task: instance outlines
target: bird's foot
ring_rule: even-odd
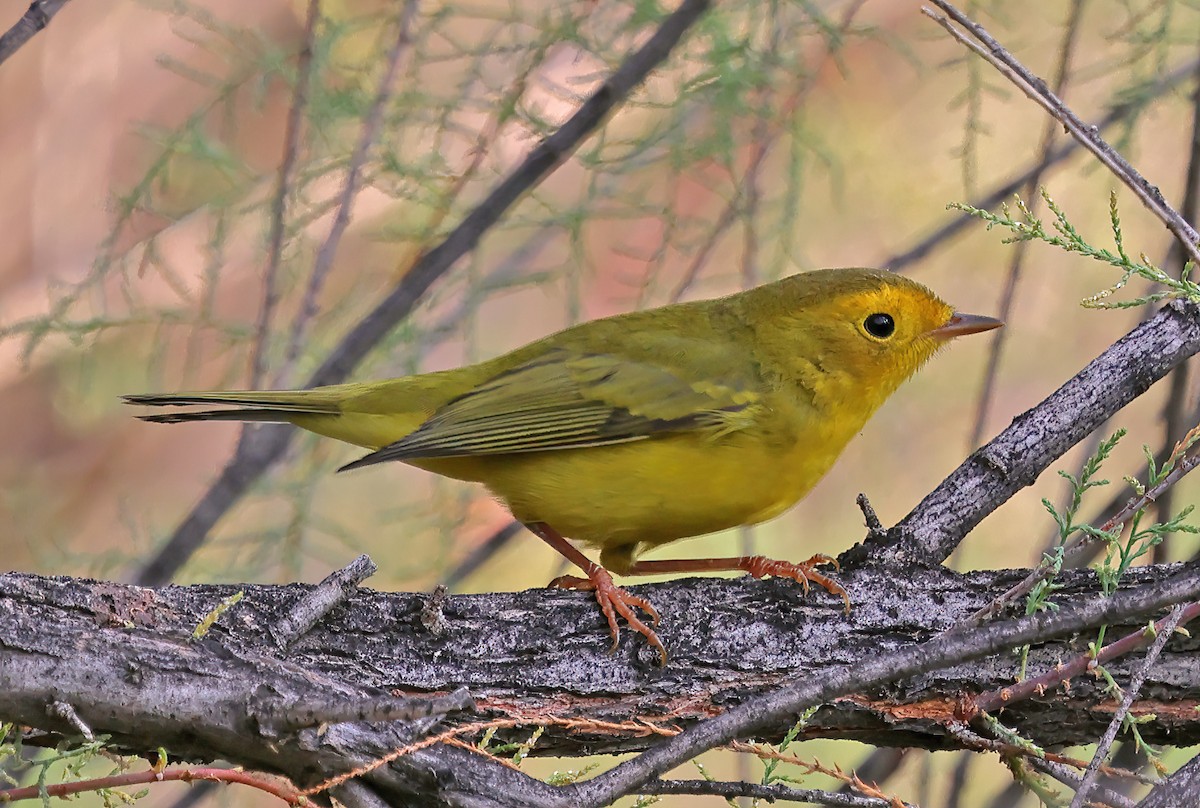
[[[758,579],[769,575],[775,577],[785,577],[799,582],[807,593],[811,582],[819,585],[832,594],[839,596],[843,599],[846,613],[850,612],[850,600],[847,591],[830,577],[816,570],[817,565],[832,564],[837,571],[841,569],[834,557],[818,553],[804,562],[796,563],[768,558],[761,556],[753,556],[742,559],[741,568]]]
[[[618,646],[619,630],[617,615],[623,617],[632,629],[643,635],[659,653],[661,664],[665,666],[667,659],[666,650],[656,632],[639,617],[635,609],[639,609],[649,615],[652,625],[657,625],[660,618],[658,611],[645,599],[635,595],[616,585],[608,571],[594,564],[589,566],[587,578],[565,575],[556,578],[548,585],[552,587],[592,591],[607,620],[613,640],[610,653],[615,652]]]

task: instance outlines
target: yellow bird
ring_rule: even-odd
[[[608,570],[624,575],[733,569],[820,584],[848,601],[845,590],[813,567],[833,559],[818,555],[801,564],[755,557],[637,561],[641,549],[771,518],[791,507],[815,485],[879,406],[949,339],[1002,326],[993,318],[957,313],[926,287],[905,277],[874,269],[847,268],[806,272],[719,299],[682,303],[582,323],[493,359],[462,368],[380,381],[343,384],[298,391],[243,391],[133,395],[124,400],[141,405],[230,405],[229,409],[141,416],[162,423],[213,420],[284,422],[373,450],[341,470],[395,460],[450,477],[483,483],[534,533],[584,571],[587,577],[562,576],[551,585],[592,590],[608,621],[615,649],[619,614],[667,658],[658,634],[634,611],[639,608],[657,623],[658,615],[649,602],[615,585]],[[563,536],[598,547],[602,566],[591,561]]]

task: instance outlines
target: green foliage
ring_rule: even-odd
[[[1129,308],[1173,298],[1181,298],[1200,303],[1200,286],[1190,278],[1194,267],[1189,263],[1178,280],[1153,264],[1143,252],[1135,262],[1126,252],[1115,192],[1110,193],[1110,222],[1116,251],[1094,246],[1081,235],[1044,188],[1040,194],[1054,216],[1050,229],[1032,212],[1020,196],[1014,197],[1019,217],[1013,216],[1008,205],[1003,203],[999,214],[960,203],[950,203],[949,208],[960,210],[986,222],[989,230],[997,225],[1014,233],[1003,242],[1041,241],[1066,251],[1083,255],[1121,270],[1123,277],[1109,287],[1081,301],[1081,305],[1088,308]],[[1109,297],[1124,287],[1134,275],[1163,288],[1129,300],[1109,301]]]
[[[1134,490],[1136,506],[1128,518],[1129,524],[1112,520],[1099,527],[1076,520],[1086,491],[1110,484],[1096,475],[1126,431],[1120,430],[1101,443],[1094,455],[1088,459],[1078,477],[1063,471],[1058,472],[1071,484],[1071,501],[1064,513],[1059,511],[1045,498],[1043,503],[1059,530],[1056,546],[1044,555],[1041,567],[1051,574],[1034,586],[1026,600],[1026,614],[1057,608],[1050,598],[1058,587],[1054,580],[1065,560],[1069,540],[1077,534],[1082,541],[1103,541],[1106,553],[1095,569],[1104,595],[1111,595],[1132,565],[1147,554],[1169,534],[1178,532],[1199,533],[1200,529],[1186,521],[1195,508],[1191,504],[1163,521],[1144,524],[1147,509],[1159,489],[1171,484],[1171,475],[1200,437],[1200,427],[1181,442],[1161,468],[1149,447],[1142,447],[1149,468],[1145,484],[1128,475],[1124,481]],[[1200,303],[1200,286],[1190,278],[1194,267],[1189,261],[1178,279],[1153,264],[1143,252],[1136,261],[1126,251],[1115,191],[1110,194],[1109,214],[1114,250],[1098,247],[1085,240],[1044,187],[1040,194],[1054,217],[1049,229],[1018,195],[1015,200],[1018,216],[1014,217],[1007,205],[1002,205],[999,214],[962,204],[949,205],[987,222],[988,230],[997,225],[1014,233],[1004,242],[1041,241],[1068,252],[1079,254],[1121,270],[1120,280],[1080,302],[1086,308],[1131,308],[1178,297]],[[1153,284],[1152,291],[1129,300],[1108,300],[1135,276]],[[1153,763],[1157,763],[1158,753],[1145,744],[1137,727],[1141,720],[1127,715],[1122,724]],[[1104,680],[1106,691],[1120,699],[1121,689],[1103,665],[1095,665],[1095,673]],[[1104,645],[1107,626],[1102,626],[1088,648],[1095,658]],[[1026,675],[1029,645],[1020,648],[1020,678]]]
[[[1025,759],[1017,755],[1003,755],[1002,760],[1009,769],[1014,781],[1022,785],[1039,800],[1040,804],[1049,808],[1065,808],[1069,802],[1063,795],[1060,789],[1054,786],[1048,777],[1035,770]]]
[[[75,782],[96,777],[97,773],[86,771],[88,767],[103,766],[105,772],[101,776],[114,775],[125,771],[133,760],[116,757],[107,751],[108,736],[101,736],[79,743],[64,741],[54,750],[39,750],[31,755],[25,754],[26,750],[21,741],[21,734],[16,725],[0,723],[0,785],[16,787],[20,784],[7,772],[28,768],[35,772],[35,783],[43,808],[51,808],[52,797],[48,789],[53,784]],[[145,788],[131,794],[116,788],[104,788],[95,790],[105,808],[115,808],[133,803],[148,793]]]
[[[1058,540],[1055,548],[1044,556],[1042,567],[1051,571],[1049,576],[1037,584],[1026,598],[1026,614],[1057,607],[1049,598],[1058,587],[1053,579],[1061,570],[1070,539],[1077,536],[1077,541],[1103,541],[1107,551],[1095,568],[1102,591],[1107,597],[1115,592],[1126,572],[1169,534],[1179,532],[1200,534],[1200,527],[1187,521],[1195,508],[1190,503],[1163,521],[1144,524],[1147,510],[1160,492],[1197,463],[1192,451],[1200,441],[1200,425],[1190,431],[1160,467],[1149,447],[1143,446],[1148,472],[1144,483],[1129,475],[1124,478],[1135,497],[1122,513],[1128,512],[1128,536],[1125,522],[1112,519],[1099,527],[1076,520],[1086,492],[1109,484],[1108,480],[1096,478],[1102,465],[1126,433],[1122,428],[1100,444],[1096,451],[1085,463],[1078,477],[1062,470],[1058,473],[1071,484],[1071,500],[1065,512],[1060,512],[1045,498],[1042,502],[1058,527]],[[1125,714],[1122,725],[1153,765],[1159,765],[1159,753],[1144,742],[1137,725],[1154,718]],[[1124,693],[1109,671],[1102,664],[1095,664],[1091,671],[1105,682],[1105,692],[1119,700]],[[1104,645],[1107,626],[1101,626],[1095,639],[1089,643],[1089,653],[1096,659]],[[1028,644],[1020,650],[1020,677],[1024,679],[1029,648]]]
[[[801,713],[797,720],[787,732],[775,749],[780,753],[784,753],[795,740],[814,714],[818,711],[820,707],[811,707]],[[782,761],[774,759],[765,759],[763,762],[764,770],[760,781],[764,786],[779,782],[799,782],[794,778],[780,773],[778,769]],[[757,805],[757,798],[754,803]]]
[[[535,745],[545,730],[545,726],[538,726],[525,741],[501,744],[493,747],[490,745],[497,729],[493,727],[487,729],[478,744],[480,751],[496,756],[512,753],[511,763],[518,767]]]
[[[13,767],[12,761],[19,761],[22,747],[22,737],[15,724],[0,722],[0,784],[17,787],[17,782],[9,772]]]
[[[598,768],[599,763],[591,763],[580,769],[571,769],[555,771],[550,776],[546,778],[545,782],[550,785],[559,786],[572,784],[583,779],[589,774]]]
[[[1061,587],[1055,583],[1055,578],[1061,570],[1068,542],[1077,532],[1095,536],[1099,532],[1089,524],[1077,522],[1077,517],[1085,492],[1095,488],[1109,485],[1109,480],[1097,478],[1102,465],[1127,432],[1122,428],[1100,444],[1096,451],[1084,464],[1078,476],[1062,470],[1057,473],[1071,485],[1071,500],[1065,512],[1061,512],[1046,498],[1042,498],[1042,503],[1057,525],[1058,531],[1057,543],[1053,549],[1044,554],[1041,566],[1051,571],[1050,575],[1037,583],[1026,598],[1025,614],[1031,615],[1044,610],[1056,611],[1058,607],[1049,597]],[[1029,648],[1028,644],[1021,648],[1019,678],[1025,678]]]

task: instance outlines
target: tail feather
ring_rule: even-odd
[[[151,394],[126,395],[122,397],[126,403],[148,406],[230,405],[233,409],[216,410],[137,416],[143,420],[155,423],[177,423],[218,420],[249,422],[290,422],[298,415],[335,415],[341,413],[337,401],[313,391],[225,391],[209,393]]]
[[[264,422],[289,423],[296,414],[295,410],[271,409],[248,409],[213,410],[190,412],[147,415],[136,416],[141,420],[153,423],[182,423],[200,421],[215,421]]]
[[[221,404],[246,408],[248,410],[236,410],[232,412],[245,412],[261,410],[279,412],[313,414],[340,414],[340,408],[333,396],[322,396],[318,391],[223,391],[211,393],[188,392],[176,394],[142,394],[121,396],[125,403],[148,406],[181,406]]]

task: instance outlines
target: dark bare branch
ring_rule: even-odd
[[[7,31],[0,35],[0,65],[4,62],[35,36],[39,32],[47,27],[53,18],[69,0],[34,0],[20,19]]]

